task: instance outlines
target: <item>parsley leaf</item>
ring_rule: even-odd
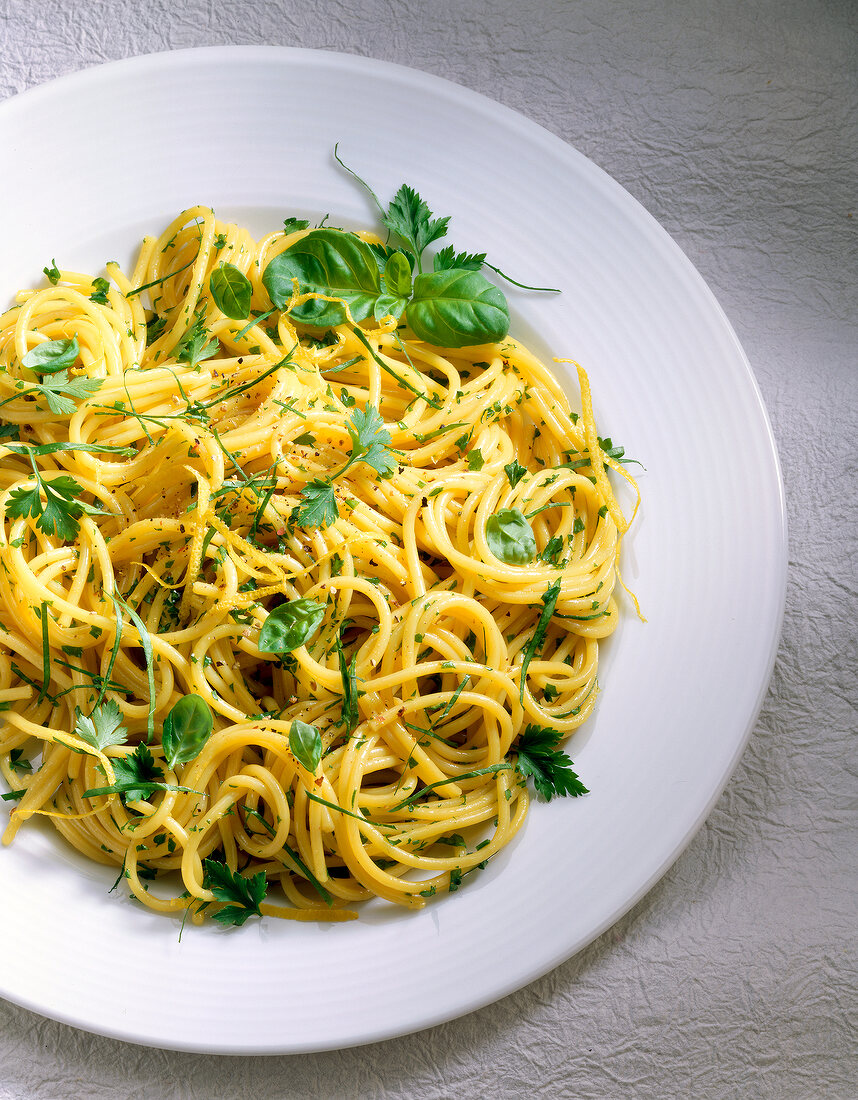
[[[110,287],[109,281],[101,277],[95,277],[92,282],[93,292],[90,296],[90,301],[99,304],[109,305],[107,294]]]
[[[101,387],[103,379],[93,379],[82,377],[70,379],[66,369],[62,369],[40,383],[32,383],[20,395],[24,396],[39,393],[45,397],[50,411],[59,416],[71,415],[76,412],[77,406],[71,398],[86,398]]]
[[[305,486],[301,493],[303,503],[298,510],[297,523],[305,527],[327,527],[339,518],[339,513],[333,485],[327,480],[314,479]]]
[[[504,466],[504,470],[507,476],[511,488],[514,488],[519,482],[528,472],[526,468],[519,464],[517,460],[513,460],[513,462]]]
[[[52,259],[50,268],[46,266],[43,270],[44,273],[49,282],[53,285],[57,285],[61,277],[61,273],[57,267],[55,259]]]
[[[290,234],[294,232],[307,229],[309,225],[309,221],[305,219],[300,219],[293,217],[287,217],[283,222],[285,234]]]
[[[37,482],[32,488],[22,487],[12,490],[7,501],[7,512],[10,516],[24,518],[29,516],[36,518],[39,529],[64,541],[71,541],[76,538],[80,528],[79,517],[91,508],[76,498],[83,491],[81,485],[70,475],[64,474],[45,481],[37,472]],[[42,502],[42,492],[46,499]]]
[[[562,535],[557,535],[551,537],[546,545],[539,555],[540,560],[555,567],[559,567],[559,561],[564,549],[564,540]]]
[[[207,884],[218,901],[230,903],[213,915],[213,919],[225,926],[242,926],[251,915],[261,916],[260,904],[266,896],[267,886],[265,872],[261,871],[248,879],[236,871],[232,872],[224,863],[211,859],[204,859],[203,864],[206,875]]]
[[[172,354],[178,361],[189,363],[193,369],[202,361],[215,355],[219,349],[219,342],[215,339],[210,339],[204,324],[205,319],[204,308],[195,312],[195,320],[172,350]]]
[[[425,248],[434,241],[446,235],[449,216],[435,219],[429,207],[416,191],[404,183],[393,198],[383,219],[385,226],[397,234],[410,245],[419,261]]]
[[[23,755],[23,749],[19,748],[11,750],[9,760],[9,764],[13,771],[20,772],[32,772],[32,764],[30,760],[26,759]]]
[[[561,739],[560,732],[529,723],[515,748],[518,753],[518,769],[524,777],[532,777],[538,796],[549,802],[554,794],[580,796],[589,792],[572,768],[572,760],[557,746]]]
[[[447,270],[454,268],[463,268],[477,271],[481,269],[486,259],[486,253],[471,254],[464,252],[456,253],[453,245],[448,245],[436,254],[433,261],[435,271]]]
[[[353,450],[348,462],[340,473],[356,462],[363,461],[372,467],[382,477],[389,477],[396,471],[396,462],[390,452],[391,437],[384,425],[384,421],[375,406],[368,404],[365,410],[355,409],[346,425],[353,442]]]
[[[102,750],[111,745],[122,745],[127,742],[128,730],[122,725],[123,715],[114,700],[106,700],[95,708],[90,716],[86,716],[77,708],[74,734],[97,750]]]
[[[297,523],[302,526],[328,526],[340,517],[332,481],[344,474],[352,465],[361,461],[372,467],[381,477],[390,477],[396,468],[396,462],[390,451],[391,436],[384,426],[384,421],[375,406],[368,404],[365,410],[355,409],[346,425],[352,440],[352,452],[346,464],[329,478],[311,480],[301,492],[302,502],[297,517]]]
[[[155,763],[153,755],[146,745],[141,743],[133,753],[123,758],[117,757],[111,760],[115,775],[115,793],[122,793],[128,801],[137,801],[146,799],[154,790],[162,789],[164,785],[156,782],[164,777],[163,769]]]

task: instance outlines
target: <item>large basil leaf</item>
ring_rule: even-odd
[[[167,765],[172,771],[178,763],[187,763],[198,755],[212,733],[213,727],[213,718],[210,708],[199,695],[193,694],[182,697],[174,706],[164,720],[162,740]]]
[[[412,298],[406,309],[406,320],[416,336],[435,346],[446,347],[458,347],[500,340],[507,334],[509,327],[509,312],[505,297],[500,290],[477,271],[455,268],[416,275],[414,281]]]
[[[316,631],[324,618],[325,606],[309,599],[297,599],[279,606],[268,615],[260,630],[257,644],[260,652],[281,653],[289,653],[306,643]]]
[[[263,273],[262,281],[274,305],[282,310],[291,297],[294,277],[298,280],[300,294],[315,292],[342,299],[346,302],[356,322],[371,316],[381,291],[378,263],[370,247],[353,234],[334,230],[319,229],[310,233],[271,260]],[[345,310],[338,303],[312,299],[292,310],[290,315],[294,320],[319,327],[332,327],[346,322]]]
[[[215,304],[227,317],[237,320],[244,320],[249,316],[252,294],[252,285],[246,276],[234,265],[224,262],[212,271],[209,282],[211,294]]]
[[[41,374],[53,374],[72,366],[77,359],[80,351],[77,336],[70,339],[47,341],[38,345],[25,354],[21,361],[22,366]]]
[[[489,547],[494,555],[506,564],[515,565],[526,565],[532,561],[536,553],[536,542],[529,520],[517,509],[502,509],[486,521],[486,536]]]
[[[290,750],[298,761],[311,773],[315,773],[321,760],[322,752],[322,744],[321,737],[316,727],[296,719],[291,722],[289,737]]]

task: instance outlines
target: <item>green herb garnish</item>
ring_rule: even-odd
[[[225,926],[242,926],[251,915],[261,916],[260,905],[266,896],[267,886],[265,872],[260,872],[248,878],[235,871],[231,871],[224,863],[211,859],[204,859],[203,863],[207,884],[218,901],[229,903],[217,912],[212,914],[213,919]]]
[[[167,767],[172,770],[179,764],[185,764],[197,757],[208,740],[213,730],[213,718],[209,706],[199,695],[191,694],[182,697],[171,709],[164,721],[162,736],[162,741]]]
[[[532,777],[538,796],[549,802],[553,795],[580,796],[589,792],[572,768],[572,760],[557,747],[561,739],[560,733],[552,729],[529,724],[513,750],[518,752],[517,768],[525,778]]]
[[[257,645],[261,652],[276,653],[290,653],[306,643],[316,633],[325,615],[325,606],[309,599],[296,599],[275,608],[268,616],[260,629]]]
[[[542,648],[547,632],[548,626],[561,591],[561,581],[559,577],[555,582],[548,587],[543,597],[543,608],[534,633],[525,648],[520,673],[520,702],[523,703],[527,669],[534,655]]]
[[[507,564],[514,565],[527,565],[532,561],[536,553],[536,540],[527,518],[517,509],[502,509],[486,520],[486,538],[489,548],[495,557]]]

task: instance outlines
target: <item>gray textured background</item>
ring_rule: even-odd
[[[745,757],[705,827],[660,884],[606,935],[550,975],[486,1010],[421,1034],[340,1053],[284,1058],[214,1058],[146,1050],[81,1033],[0,1001],[0,1099],[96,1098],[449,1097],[844,1098],[858,1098],[858,995],[856,835],[856,485],[858,481],[857,313],[858,6],[845,0],[489,0],[361,0],[271,1],[0,0],[0,99],[83,66],[137,54],[199,45],[264,43],[341,50],[412,65],[480,91],[541,123],[597,162],[638,198],[678,241],[716,293],[750,357],[773,422],[785,475],[791,529],[790,578],[784,634],[771,689]]]

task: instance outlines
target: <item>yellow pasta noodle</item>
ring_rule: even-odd
[[[391,317],[319,331],[289,319],[300,295],[274,311],[261,277],[266,265],[305,232],[273,232],[259,241],[199,206],[183,212],[158,239],[145,239],[133,272],[108,264],[109,281],[53,269],[46,287],[23,291],[0,320],[0,765],[8,787],[5,844],[32,815],[42,815],[69,843],[92,860],[121,867],[133,896],[155,910],[200,918],[223,905],[212,863],[259,887],[247,911],[306,920],[347,920],[372,896],[415,909],[458,884],[510,841],[525,820],[530,795],[518,758],[528,731],[551,730],[555,741],[567,738],[591,713],[597,696],[598,641],[616,629],[619,535],[628,525],[611,490],[583,370],[583,414],[575,416],[551,371],[515,339],[462,348],[433,348]],[[164,729],[180,700],[196,696],[211,715],[211,732],[188,759],[170,761]],[[287,605],[319,619],[294,649],[260,649],[260,630]],[[249,280],[252,296],[247,320],[230,317],[212,293],[212,275],[225,261]],[[320,759],[296,751],[296,732],[320,739]],[[381,459],[359,458],[363,427]],[[39,363],[31,353],[48,345],[63,359]],[[140,789],[126,778],[133,763]]]

